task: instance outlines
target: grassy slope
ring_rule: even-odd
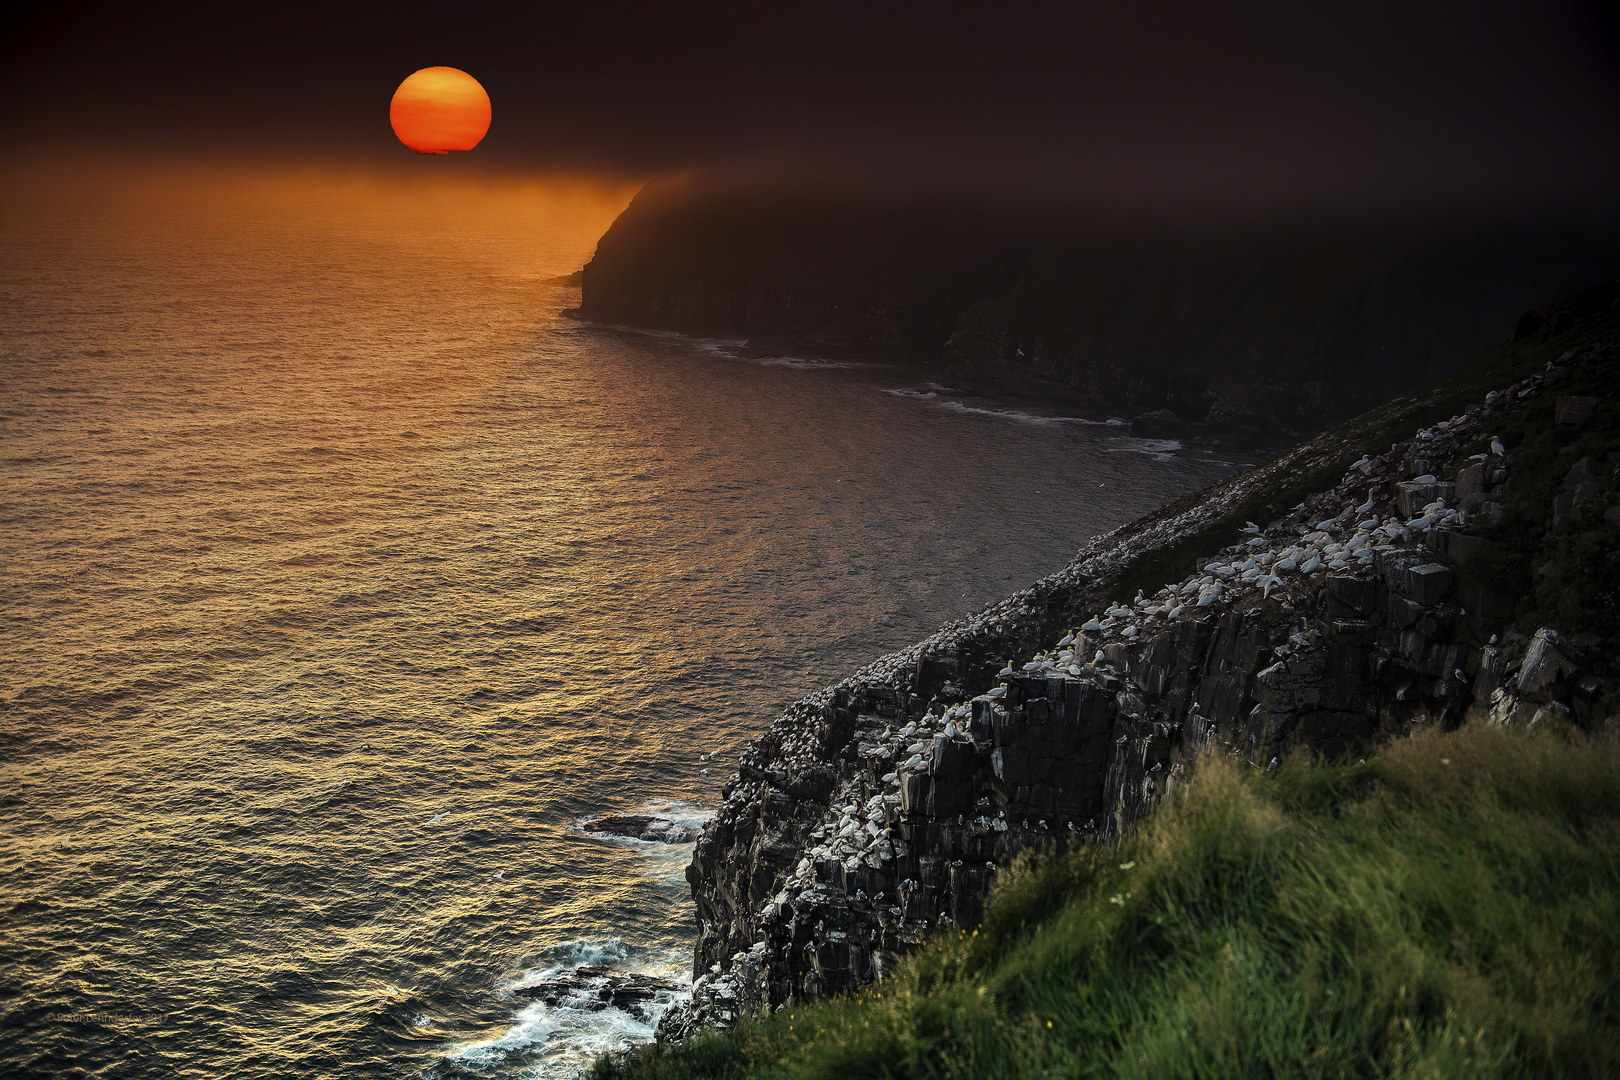
[[[856,998],[818,1003],[677,1044],[659,1043],[595,1063],[594,1077],[770,1077],[774,1078],[1115,1076],[1124,1077],[1538,1077],[1616,1075],[1620,1067],[1620,784],[1620,743],[1568,732],[1471,728],[1390,745],[1373,762],[1324,765],[1293,759],[1268,776],[1211,758],[1188,790],[1115,847],[1088,848],[1009,873],[983,926],[943,937],[910,959],[900,974]]]

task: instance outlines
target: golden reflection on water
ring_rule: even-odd
[[[1113,429],[968,416],[883,392],[896,373],[749,364],[709,346],[581,325],[556,316],[576,295],[555,281],[590,251],[576,226],[441,215],[401,236],[390,214],[278,205],[275,213],[213,204],[159,215],[54,207],[19,216],[0,273],[13,312],[0,327],[5,382],[0,409],[0,560],[7,568],[0,892],[16,954],[0,1019],[18,1037],[0,1064],[112,1070],[134,1060],[187,1075],[261,1075],[408,1072],[507,1031],[520,1009],[507,974],[604,955],[627,966],[673,970],[686,961],[690,929],[679,857],[588,837],[577,826],[588,815],[657,803],[693,816],[715,803],[734,749],[793,699],[1060,565],[1083,540],[1223,471],[1220,466],[1133,453]],[[171,1014],[170,1026],[101,1040],[43,1019],[49,1012],[127,1009]],[[494,1076],[580,1054],[584,1042],[516,1041],[456,1067]]]

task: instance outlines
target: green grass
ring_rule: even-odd
[[[1218,757],[1202,761],[1193,782],[1115,847],[1090,847],[1009,871],[982,926],[936,938],[894,976],[855,998],[816,1003],[679,1044],[657,1043],[595,1063],[593,1077],[725,1078],[1124,1077],[1585,1077],[1620,1071],[1620,742],[1560,730],[1475,727],[1390,744],[1370,763],[1321,764],[1295,757],[1267,776]]]

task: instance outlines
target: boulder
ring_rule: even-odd
[[[1326,580],[1326,592],[1329,614],[1338,617],[1358,617],[1368,615],[1375,609],[1377,602],[1377,584],[1375,579],[1350,575],[1334,575]]]
[[[1444,499],[1449,505],[1455,501],[1456,487],[1452,482],[1438,481],[1430,483],[1419,483],[1415,481],[1403,481],[1397,483],[1395,493],[1396,503],[1401,516],[1408,518],[1417,516],[1422,512],[1422,508],[1437,499]]]
[[[618,836],[652,842],[675,844],[694,842],[700,835],[699,831],[665,818],[647,815],[608,815],[587,823],[583,827],[585,832]]]
[[[1412,602],[1425,606],[1430,606],[1440,601],[1450,592],[1454,579],[1452,571],[1441,563],[1428,563],[1408,568],[1406,572],[1406,595]]]
[[[1560,424],[1573,425],[1577,426],[1586,422],[1601,399],[1590,397],[1564,396],[1557,399],[1555,410],[1555,421]]]
[[[1461,468],[1456,475],[1455,486],[1455,495],[1460,505],[1467,507],[1475,504],[1487,491],[1487,482],[1486,475],[1488,462],[1478,461]]]
[[[1557,632],[1549,628],[1541,628],[1536,631],[1521,663],[1516,685],[1520,693],[1533,693],[1543,690],[1563,675],[1573,672],[1574,666],[1564,657],[1559,648],[1561,640]]]
[[[674,1001],[688,989],[685,985],[668,979],[641,973],[615,971],[603,965],[588,965],[559,973],[513,991],[516,996],[541,1001],[552,1007],[561,1005],[574,1010],[595,1011],[616,1008],[647,1024],[656,1022]]]

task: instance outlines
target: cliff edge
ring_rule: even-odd
[[[1183,782],[1189,761],[1210,747],[1263,769],[1296,746],[1331,756],[1352,754],[1390,736],[1478,721],[1519,726],[1557,718],[1601,728],[1620,710],[1620,669],[1610,648],[1620,624],[1620,285],[1615,281],[1520,321],[1522,337],[1477,366],[1305,442],[1259,467],[1090,541],[1060,573],[796,703],[746,749],[687,871],[699,917],[692,1000],[667,1013],[659,1031],[669,1037],[872,983],[939,927],[976,924],[999,872],[1018,856],[1115,837]]]

